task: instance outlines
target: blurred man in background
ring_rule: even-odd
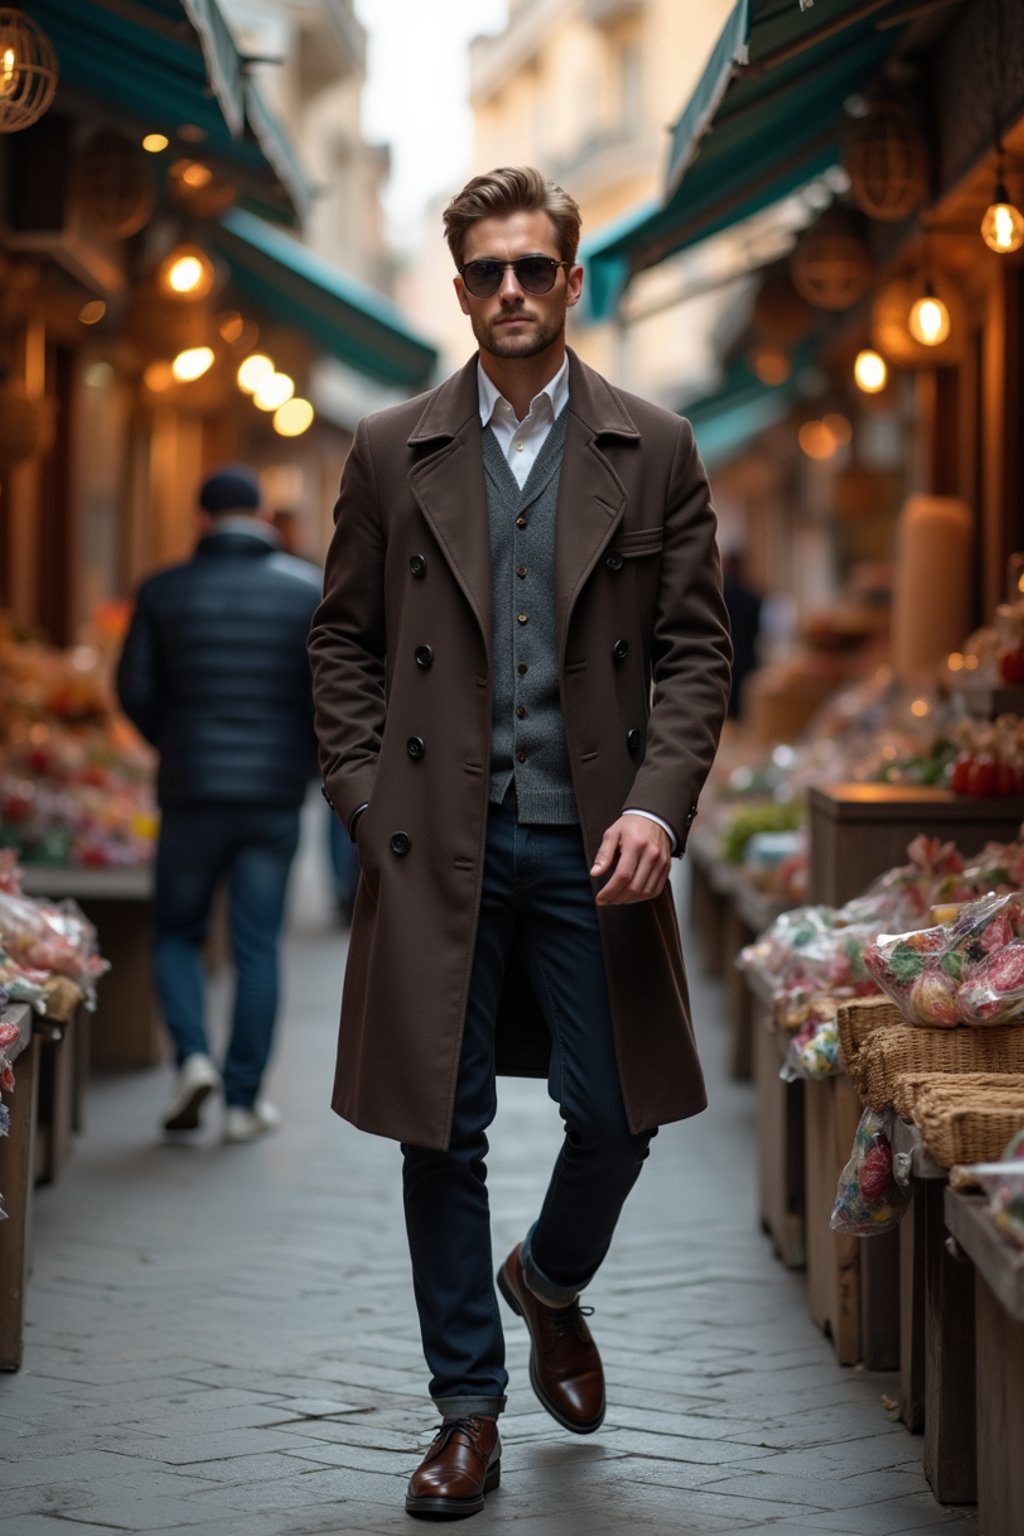
[[[727,717],[738,720],[741,710],[743,685],[747,676],[758,667],[757,647],[761,624],[763,598],[750,584],[747,578],[745,556],[742,550],[734,548],[724,553],[722,562],[723,596],[728,613],[733,652],[732,676]]]
[[[259,483],[248,469],[230,466],[209,476],[199,492],[201,537],[191,560],[153,575],[142,584],[118,668],[117,689],[123,710],[159,753],[158,792],[162,821],[156,861],[154,957],[156,986],[179,1068],[174,1094],[162,1124],[167,1132],[197,1129],[204,1099],[222,1087],[226,1106],[224,1134],[227,1141],[247,1141],[275,1127],[280,1114],[261,1094],[278,1006],[278,951],[289,872],[298,842],[300,810],[314,763],[313,715],[306,637],[321,588],[314,566],[281,552],[279,537],[262,511]],[[222,1074],[211,1059],[205,1023],[203,950],[215,888],[223,878],[228,881],[231,952],[237,975],[232,1027]]]

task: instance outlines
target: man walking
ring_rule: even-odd
[[[425,1517],[474,1514],[500,1477],[497,1419],[505,1403],[504,1343],[492,1275],[485,1161],[497,1070],[545,1076],[565,1124],[565,1139],[536,1222],[499,1269],[498,1290],[531,1331],[530,1380],[543,1406],[568,1431],[593,1433],[606,1414],[602,1363],[577,1300],[606,1255],[620,1211],[659,1125],[705,1107],[668,875],[671,852],[681,853],[718,740],[728,694],[729,650],[708,487],[687,422],[613,388],[565,349],[565,314],[581,295],[578,206],[534,169],[510,168],[473,178],[446,209],[458,299],[480,351],[438,390],[361,422],[342,480],[322,602],[309,637],[325,793],[357,843],[362,867],[344,988],[334,1109],[359,1127],[402,1141],[406,1224],[431,1395],[444,1420],[409,1488],[406,1510]]]
[[[244,1142],[276,1127],[280,1114],[259,1092],[271,1047],[278,1002],[278,949],[289,871],[298,842],[300,809],[315,762],[311,690],[306,644],[310,621],[320,594],[318,572],[308,563],[280,552],[280,540],[261,511],[258,480],[247,469],[226,467],[207,478],[199,494],[201,537],[192,560],[157,573],[142,584],[118,668],[117,686],[122,708],[160,755],[157,790],[162,816],[156,863],[154,915],[154,978],[179,1069],[174,1094],[162,1125],[166,1131],[195,1130],[205,1098],[222,1085],[226,1105],[225,1140]],[[203,947],[215,888],[223,877],[228,880],[230,935],[236,982],[231,1035],[222,1075],[210,1057],[204,1017]]]

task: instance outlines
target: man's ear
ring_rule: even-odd
[[[574,307],[579,301],[582,293],[584,277],[584,269],[580,264],[570,268],[567,274],[567,295],[566,299],[567,307]]]

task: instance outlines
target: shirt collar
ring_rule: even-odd
[[[556,374],[531,402],[530,411],[541,397],[547,397],[550,403],[553,421],[557,419],[569,398],[569,361],[567,352],[561,366]],[[477,369],[480,419],[483,426],[489,425],[499,404],[504,398],[487,374],[478,359]]]

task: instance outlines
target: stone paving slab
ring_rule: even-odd
[[[418,1528],[402,1511],[405,1482],[433,1432],[403,1236],[398,1148],[341,1125],[327,1107],[345,938],[327,924],[317,805],[296,883],[286,967],[285,1018],[269,1091],[285,1115],[280,1134],[250,1147],[221,1147],[216,1112],[199,1135],[163,1144],[154,1132],[171,1077],[165,1069],[101,1079],[90,1089],[86,1131],[58,1186],[39,1191],[23,1371],[0,1380],[0,1529],[4,1536],[68,1536],[135,1531],[150,1536],[379,1536]],[[705,1117],[661,1132],[591,1296],[609,1384],[609,1416],[599,1436],[576,1441],[541,1411],[528,1386],[526,1330],[506,1312],[511,1402],[503,1423],[503,1483],[469,1527],[480,1536],[514,1526],[525,1536],[710,1536],[744,1530],[871,1536],[975,1534],[974,1512],[939,1509],[920,1469],[920,1443],[894,1424],[881,1399],[895,1390],[893,1377],[842,1369],[807,1316],[803,1280],[775,1262],[756,1221],[752,1090],[722,1080],[721,991],[696,976],[691,987],[713,1106]],[[559,1118],[540,1083],[504,1083],[490,1157],[496,1263],[532,1220],[559,1142]],[[210,1016],[224,1013],[224,985],[217,985]]]

